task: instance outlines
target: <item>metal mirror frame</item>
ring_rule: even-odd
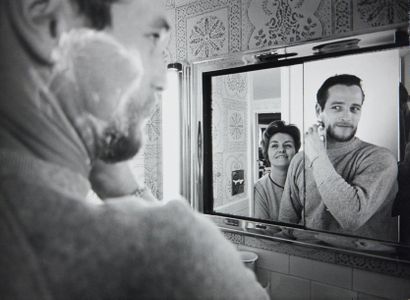
[[[410,246],[406,246],[396,243],[375,241],[369,240],[384,251],[377,251],[340,246],[325,245],[316,241],[313,237],[318,231],[301,228],[287,224],[272,224],[260,220],[256,221],[251,218],[220,214],[212,212],[212,202],[205,198],[212,194],[212,169],[205,165],[209,160],[210,145],[203,143],[209,141],[210,128],[204,128],[210,124],[204,124],[204,100],[210,91],[205,89],[210,79],[210,75],[216,75],[224,69],[235,69],[238,73],[246,67],[246,71],[276,67],[283,65],[295,64],[303,62],[346,55],[408,46],[409,40],[407,32],[391,30],[381,32],[359,35],[354,37],[361,41],[360,46],[351,49],[332,47],[332,51],[323,53],[315,53],[315,49],[321,48],[324,44],[343,43],[347,38],[316,42],[274,49],[270,51],[250,51],[198,62],[193,62],[185,71],[185,87],[186,97],[182,121],[185,138],[183,142],[183,149],[185,149],[183,156],[183,195],[189,199],[193,208],[209,216],[226,234],[228,233],[280,242],[293,247],[303,247],[336,252],[368,258],[374,258],[387,263],[394,263],[406,268],[403,276],[410,278]],[[294,231],[296,238],[291,239],[273,234],[284,227]],[[322,233],[331,237],[349,239],[350,237],[332,233]],[[291,56],[287,55],[294,52],[298,55]]]

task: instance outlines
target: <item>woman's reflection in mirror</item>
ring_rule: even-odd
[[[299,150],[301,145],[299,129],[294,125],[285,123],[279,119],[270,123],[263,134],[261,145],[263,155],[270,169],[265,175],[256,182],[254,188],[255,210],[255,218],[277,221],[279,212],[279,207],[286,179],[288,168],[291,161],[294,156]]]
[[[323,132],[317,124],[309,127],[304,138],[304,152],[295,156],[290,166],[280,207],[279,222],[303,224],[308,228],[354,235],[377,239],[397,241],[397,219],[392,216],[392,206],[397,193],[397,160],[389,150],[363,141],[355,136],[360,119],[364,97],[364,93],[361,86],[361,79],[354,75],[344,74],[331,77],[326,80],[317,92],[316,116],[324,128]]]

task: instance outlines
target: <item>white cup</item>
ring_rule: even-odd
[[[258,258],[258,256],[256,253],[248,251],[239,251],[242,262],[246,265],[245,266],[255,272],[256,262]]]

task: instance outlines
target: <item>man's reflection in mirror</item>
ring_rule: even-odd
[[[325,81],[317,92],[316,115],[319,123],[309,127],[305,134],[304,153],[300,153],[295,156],[290,165],[280,208],[279,220],[288,223],[300,223],[309,228],[361,236],[371,238],[397,241],[397,220],[392,215],[392,206],[398,190],[397,179],[397,162],[393,154],[387,149],[365,142],[355,136],[359,124],[365,96],[361,84],[361,79],[353,75],[344,74],[331,77]],[[370,98],[367,105],[373,105]]]
[[[290,124],[286,125],[281,119],[270,123],[263,134],[261,144],[263,156],[265,160],[270,168],[270,172],[268,172],[256,182],[254,187],[255,205],[255,218],[266,219],[278,221],[279,207],[285,183],[290,162],[301,146],[300,135],[299,129],[295,126]]]

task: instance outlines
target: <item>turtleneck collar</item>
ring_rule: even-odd
[[[39,159],[21,152],[10,151],[1,149],[0,152],[0,177],[5,178],[17,176],[17,178],[21,178],[35,185],[43,185],[47,186],[51,189],[55,189],[71,197],[84,198],[90,190],[90,184],[87,178],[83,176],[79,173],[60,165]]]
[[[7,51],[2,47],[0,62],[0,88],[2,92],[0,96],[0,150],[6,150],[21,153],[66,167],[87,177],[90,171],[89,154],[74,127],[70,122],[56,97],[48,88],[48,77],[51,73],[48,66],[41,65],[30,59],[29,55],[20,47],[16,46],[17,41],[4,33],[4,37],[13,51]]]
[[[328,155],[333,156],[335,156],[342,155],[351,151],[355,149],[361,142],[360,138],[354,137],[351,140],[343,142],[333,141],[328,141],[327,146],[327,151]]]

